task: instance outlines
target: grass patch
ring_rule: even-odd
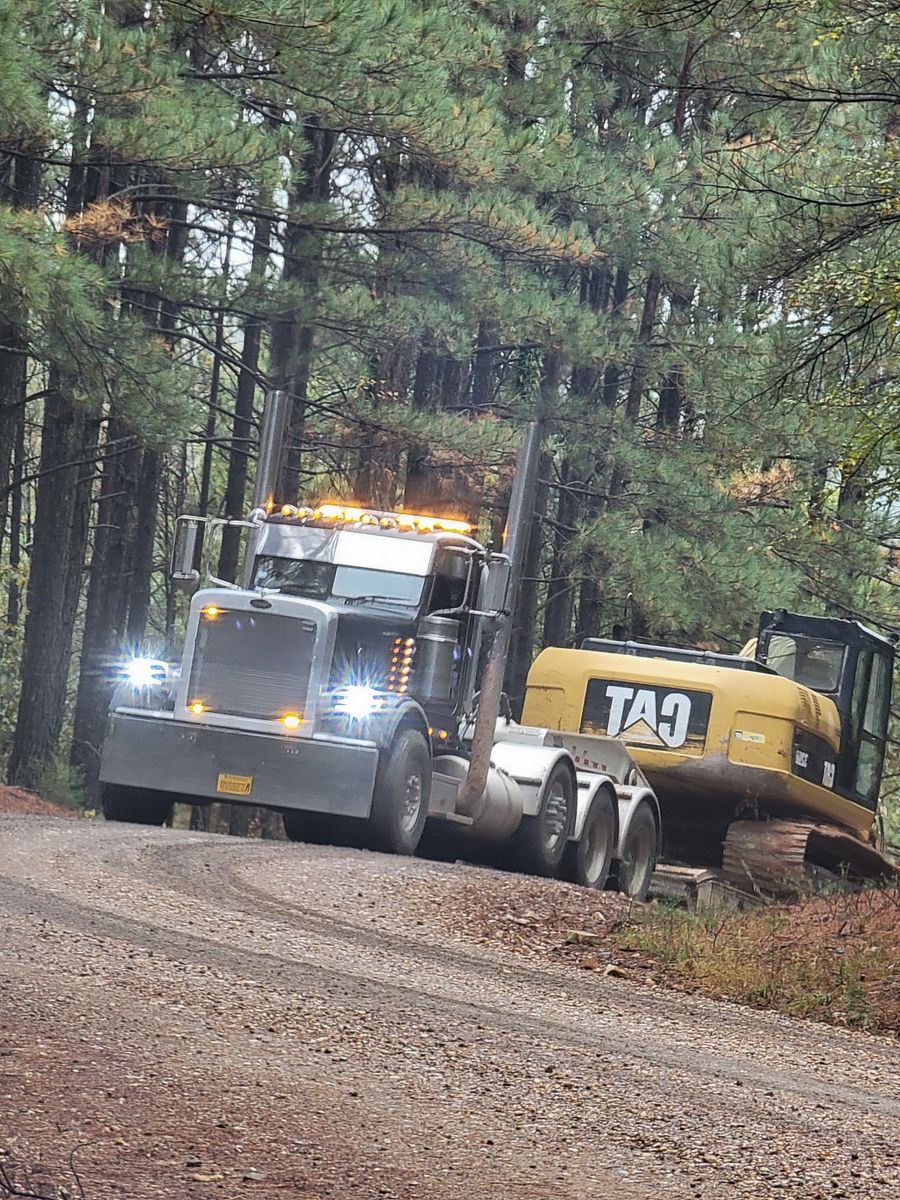
[[[34,790],[37,795],[58,806],[82,813],[90,811],[89,800],[79,771],[70,765],[66,757],[59,753],[45,761],[35,782]]]
[[[657,907],[644,913],[619,934],[623,945],[653,958],[665,983],[742,1003],[875,1032],[900,1034],[900,885],[843,895],[803,899],[794,903],[741,912],[722,911],[694,914],[668,907]]]

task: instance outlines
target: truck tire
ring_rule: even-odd
[[[377,771],[369,827],[370,843],[374,848],[401,855],[414,855],[423,832],[428,814],[432,774],[432,753],[425,737],[418,729],[405,728],[400,730],[390,748],[382,754]]]
[[[643,902],[647,898],[658,852],[658,836],[656,822],[650,805],[642,801],[636,809],[627,831],[617,872],[619,891],[633,899]]]
[[[601,890],[605,887],[610,871],[615,844],[617,819],[616,802],[609,789],[605,786],[599,788],[592,801],[583,826],[580,840],[567,844],[561,872],[563,878],[584,887]]]
[[[514,856],[517,867],[524,873],[552,878],[558,873],[574,824],[576,806],[575,783],[571,770],[565,762],[557,762],[545,783],[538,813],[532,817],[524,817],[514,837]]]
[[[112,821],[161,826],[166,823],[172,812],[174,802],[169,795],[149,789],[129,787],[105,783],[101,785],[101,805],[105,820]]]

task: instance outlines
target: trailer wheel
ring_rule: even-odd
[[[575,784],[572,773],[565,762],[557,762],[545,783],[539,811],[535,816],[523,818],[515,836],[514,852],[518,868],[528,874],[551,877],[557,874],[573,828],[576,807]]]
[[[658,848],[658,834],[653,812],[647,803],[641,802],[635,811],[627,831],[617,872],[619,890],[633,899],[641,901],[646,900],[656,863]]]
[[[400,731],[389,750],[382,754],[377,773],[369,827],[372,843],[376,848],[392,853],[407,855],[415,853],[427,820],[432,776],[432,760],[430,748],[423,734],[416,729],[407,728]]]
[[[590,805],[579,841],[568,843],[561,873],[568,880],[587,888],[602,890],[605,886],[610,870],[615,845],[616,823],[616,803],[609,790],[604,786],[599,788]]]
[[[103,813],[106,820],[112,821],[161,826],[170,818],[174,803],[170,796],[150,789],[137,788],[105,783],[101,787],[101,804]]]

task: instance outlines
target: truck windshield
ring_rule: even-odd
[[[839,691],[846,647],[840,643],[807,636],[777,633],[771,635],[766,648],[766,664],[778,673],[816,691],[829,693]]]
[[[335,569],[332,563],[270,556],[261,556],[257,558],[253,582],[255,586],[285,591],[291,594],[307,596],[318,599],[328,598]]]
[[[262,587],[317,599],[331,599],[346,604],[378,603],[406,607],[417,607],[422,597],[425,581],[422,576],[308,560],[300,560],[271,556],[261,556],[257,559],[253,582],[256,587]]]
[[[347,603],[363,603],[370,599],[373,603],[378,601],[406,607],[417,607],[421,598],[425,581],[423,577],[349,566],[338,566],[335,571],[331,598],[343,600]]]

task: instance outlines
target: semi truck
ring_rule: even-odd
[[[581,730],[513,722],[501,691],[526,540],[533,513],[542,435],[537,421],[526,432],[513,485],[502,549],[485,547],[467,522],[432,514],[374,510],[342,501],[302,507],[274,500],[287,408],[286,395],[272,391],[266,398],[252,508],[245,521],[179,518],[172,576],[192,595],[179,664],[135,658],[112,699],[100,767],[102,807],[107,820],[163,824],[177,801],[194,805],[220,801],[278,809],[289,839],[360,843],[398,854],[414,854],[426,830],[430,848],[467,843],[531,874],[563,876],[586,887],[602,888],[611,875],[629,896],[646,897],[662,837],[657,797],[623,741]],[[241,580],[218,580],[203,567],[200,549],[222,524],[240,524],[247,540]]]

